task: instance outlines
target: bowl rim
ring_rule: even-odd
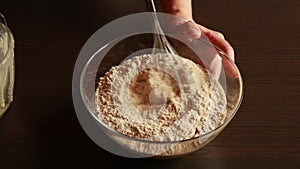
[[[222,124],[215,128],[215,129],[198,136],[189,138],[188,139],[169,141],[165,141],[149,140],[132,137],[128,136],[117,131],[111,128],[97,117],[90,109],[87,105],[83,90],[83,78],[86,72],[88,65],[97,54],[106,47],[117,40],[120,39],[124,40],[126,38],[131,37],[129,36],[125,37],[120,37],[113,40],[107,43],[93,54],[84,66],[80,75],[80,95],[85,107],[86,107],[89,112],[97,122],[101,124],[103,127],[116,135],[133,141],[146,143],[157,144],[171,144],[187,142],[205,137],[206,137],[215,132],[221,129],[226,127],[236,114],[240,107],[243,99],[244,93],[244,87],[243,80],[242,76],[238,67],[235,63],[224,51],[201,36],[198,40],[200,40],[205,43],[212,46],[213,47],[220,53],[229,60],[234,67],[238,74],[237,78],[233,78],[239,80],[240,87],[238,100],[233,110],[228,117],[226,115],[225,119]]]

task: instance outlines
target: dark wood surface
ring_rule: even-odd
[[[15,36],[16,76],[15,99],[7,113],[0,121],[0,168],[93,168],[118,168],[118,166],[129,168],[203,168],[207,169],[214,168],[273,168],[287,168],[292,169],[300,168],[300,61],[300,0],[253,0],[249,1],[231,0],[198,0],[193,1],[195,20],[204,25],[223,32],[235,49],[237,63],[241,70],[244,79],[245,89],[243,102],[237,114],[227,128],[213,141],[201,150],[178,159],[172,160],[127,159],[110,154],[99,147],[89,139],[82,129],[78,121],[73,107],[71,87],[73,68],[79,52],[84,43],[96,30],[110,21],[127,14],[146,11],[144,2],[139,0],[128,0],[124,1],[110,0],[101,1],[87,0],[28,0],[24,1],[12,0],[5,0],[0,2],[0,11],[7,17],[8,23]]]

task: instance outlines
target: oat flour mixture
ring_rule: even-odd
[[[226,111],[226,99],[224,91],[218,82],[209,76],[206,70],[201,66],[190,60],[175,55],[163,54],[149,54],[130,58],[119,65],[111,68],[100,80],[96,93],[96,100],[98,112],[98,118],[102,121],[109,127],[119,132],[128,136],[147,140],[164,141],[177,141],[190,138],[204,134],[214,129],[224,122]]]

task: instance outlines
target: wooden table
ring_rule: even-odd
[[[300,59],[300,2],[296,0],[283,1],[279,0],[254,0],[250,1],[226,0],[194,1],[194,8],[195,20],[204,25],[223,32],[235,49],[236,55],[236,62],[240,68],[244,79],[245,87],[244,100],[237,114],[227,128],[213,141],[201,150],[186,156],[173,160],[128,159],[116,156],[105,151],[92,142],[82,129],[77,119],[73,106],[71,89],[73,68],[79,52],[84,43],[96,30],[110,21],[127,14],[146,11],[144,3],[138,0],[119,1],[115,0],[96,1],[88,0],[45,0],[41,1],[31,0],[22,1],[12,0],[5,0],[1,2],[0,10],[7,17],[8,23],[15,37],[16,72],[15,99],[7,113],[0,121],[0,168],[90,168],[94,166],[98,168],[117,168],[118,166],[134,168],[195,168],[244,168],[279,168],[300,168]]]

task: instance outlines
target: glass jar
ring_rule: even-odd
[[[7,23],[3,15],[0,13],[1,22],[0,23],[0,118],[1,118],[13,100],[13,92],[15,75],[14,54],[14,41],[13,36],[10,30],[7,25]]]

